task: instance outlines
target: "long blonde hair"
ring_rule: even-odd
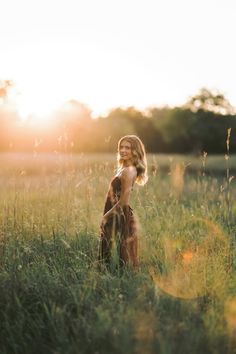
[[[140,138],[135,135],[126,135],[121,138],[118,143],[117,164],[118,170],[122,168],[123,166],[123,161],[119,153],[120,149],[121,142],[125,140],[131,144],[132,160],[133,164],[136,168],[137,172],[137,177],[135,182],[140,185],[143,185],[147,182],[148,178],[147,171],[147,162],[145,148]]]

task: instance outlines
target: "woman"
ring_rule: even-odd
[[[117,172],[110,184],[106,199],[104,210],[104,214],[101,223],[101,235],[99,255],[99,259],[106,262],[106,264],[110,264],[112,243],[113,238],[116,237],[118,246],[119,260],[120,265],[130,264],[134,267],[138,267],[137,242],[137,222],[133,214],[133,210],[129,205],[129,201],[132,188],[135,182],[140,185],[144,185],[148,179],[147,174],[147,166],[145,149],[141,140],[136,135],[128,135],[121,138],[118,143],[118,152],[117,156],[118,166]]]

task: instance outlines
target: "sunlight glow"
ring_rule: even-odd
[[[187,0],[176,2],[171,0],[161,1],[152,0],[130,1],[120,0],[119,5],[107,0],[97,2],[90,0],[85,2],[72,0],[56,2],[43,0],[36,4],[28,0],[22,0],[19,4],[10,0],[3,5],[3,14],[0,24],[1,54],[1,79],[11,79],[17,86],[22,95],[17,100],[22,117],[35,112],[40,116],[47,115],[67,100],[74,99],[89,106],[95,116],[106,113],[110,108],[133,106],[139,109],[144,109],[150,106],[173,105],[184,104],[188,98],[203,86],[221,90],[231,101],[232,105],[236,105],[235,72],[235,53],[233,45],[236,7],[234,1],[226,0],[223,5],[218,1],[214,1],[214,16],[212,16],[212,3],[198,0],[204,5],[193,8]],[[214,33],[210,46],[206,31],[209,27]],[[217,48],[220,42],[224,43],[225,50],[214,52],[211,48]],[[13,4],[15,10],[13,15],[12,10]],[[200,38],[201,46],[197,47]]]
[[[39,121],[43,121],[47,120],[49,116],[53,113],[53,111],[57,109],[60,102],[55,100],[53,102],[50,97],[45,97],[41,98],[38,96],[34,96],[33,94],[29,94],[27,95],[23,95],[17,98],[17,105],[19,113],[23,121],[26,120],[29,116],[33,116],[35,120]]]

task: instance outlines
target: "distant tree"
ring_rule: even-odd
[[[57,147],[65,151],[69,149],[73,148],[74,151],[80,151],[85,149],[85,145],[87,145],[87,141],[90,133],[90,126],[92,121],[90,108],[84,104],[76,100],[69,100],[63,104],[61,108],[57,111],[54,117],[57,127],[57,139],[58,145]]]
[[[66,126],[71,126],[71,124],[76,125],[82,123],[80,122],[85,122],[90,120],[91,118],[91,111],[88,106],[76,100],[72,99],[64,103],[61,107],[58,113],[58,119]]]
[[[129,134],[136,134],[136,128],[134,122],[131,117],[137,116],[139,114],[135,110],[131,109],[116,108],[109,112],[106,118],[103,118],[103,126],[105,129],[107,135],[105,139],[105,143],[104,147],[108,149],[107,151],[114,151],[117,146],[117,141],[123,136]]]
[[[232,128],[233,131],[236,131],[236,117],[232,115],[227,115],[217,114],[210,111],[199,110],[198,112],[193,113],[195,116],[194,125],[192,126],[191,137],[195,152],[201,152],[205,151],[209,153],[219,153],[224,154],[226,151],[226,140],[227,132],[228,128]],[[235,139],[231,139],[230,144],[230,151],[235,153],[236,149],[236,143]]]
[[[195,119],[194,113],[187,109],[179,108],[181,107],[177,107],[172,109],[166,110],[165,114],[165,118],[160,121],[157,126],[163,140],[163,151],[183,153],[193,150],[193,145],[194,145],[192,133],[194,131]]]
[[[155,127],[151,118],[146,114],[142,112],[131,106],[125,109],[117,108],[109,113],[108,118],[114,129],[119,126],[119,134],[113,134],[114,145],[116,144],[117,138],[119,138],[123,135],[131,134],[135,134],[139,136],[143,141],[145,145],[148,152],[152,152],[156,151],[156,141],[160,141],[160,137],[157,133]]]
[[[6,99],[8,95],[8,92],[9,88],[13,86],[13,84],[11,80],[0,80],[0,101],[1,105]]]
[[[201,88],[199,92],[195,95],[190,98],[185,105],[185,107],[190,109],[195,112],[199,111],[200,110],[209,111],[218,114],[226,115],[227,114],[235,114],[235,109],[226,98],[224,95],[217,90],[210,90],[206,88]]]
[[[11,148],[14,140],[16,136],[17,128],[17,124],[19,121],[19,115],[17,111],[15,102],[9,98],[9,89],[13,86],[13,82],[9,80],[0,80],[0,150],[7,150]]]
[[[161,107],[163,108],[156,107],[152,107],[147,110],[146,114],[150,121],[150,129],[148,134],[149,136],[149,141],[150,151],[155,152],[164,152],[169,150],[168,146],[169,144],[168,138],[164,136],[165,135],[165,129],[163,125],[166,123],[170,113],[171,109],[167,107]]]

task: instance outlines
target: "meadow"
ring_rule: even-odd
[[[130,203],[138,218],[140,231],[139,243],[140,265],[136,271],[128,267],[119,269],[114,246],[113,259],[110,269],[101,268],[98,263],[99,227],[104,202],[109,182],[115,171],[115,155],[64,154],[0,154],[0,353],[7,353],[79,353],[136,353],[180,354],[187,353],[236,353],[236,240],[236,189],[234,175],[236,168],[236,156],[212,156],[148,155],[149,181],[144,187],[135,186]]]

